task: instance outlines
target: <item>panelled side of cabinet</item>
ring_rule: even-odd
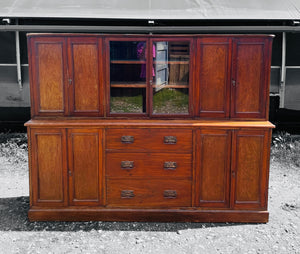
[[[30,134],[31,156],[30,181],[32,185],[32,190],[31,203],[35,206],[66,206],[68,202],[67,197],[67,183],[66,142],[66,134],[64,129],[31,129]]]
[[[69,86],[70,102],[70,115],[87,116],[102,116],[104,111],[103,108],[104,104],[103,99],[105,94],[103,85],[102,54],[102,39],[95,37],[73,37],[68,39],[68,48],[69,70],[69,78],[68,82]]]
[[[67,60],[66,39],[62,37],[33,37],[28,39],[30,72],[31,80],[30,88],[31,92],[31,110],[32,116],[63,116],[68,109],[68,96],[66,88],[67,78]]]
[[[232,39],[225,37],[211,37],[207,38],[199,38],[197,41],[197,45],[198,51],[197,51],[196,80],[196,90],[199,95],[199,113],[200,117],[221,118],[228,118],[230,111],[230,101],[231,63]]]
[[[231,117],[234,118],[267,119],[268,107],[269,84],[270,74],[270,62],[271,58],[269,49],[272,45],[272,41],[270,39],[260,38],[239,38],[234,39],[233,48],[232,90],[231,103]]]
[[[103,143],[102,136],[102,129],[68,129],[68,161],[69,195],[70,205],[101,205],[103,200],[102,192],[103,188],[102,167],[102,158],[103,154],[102,143]]]

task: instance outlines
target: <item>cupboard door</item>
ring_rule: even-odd
[[[230,185],[230,166],[231,144],[231,131],[225,130],[197,130],[197,134],[196,161],[197,159],[196,170],[196,206],[215,207],[229,207]]]
[[[38,115],[40,116],[63,115],[67,109],[67,95],[65,86],[67,79],[67,68],[66,45],[65,39],[60,37],[47,37],[33,38],[35,37],[29,39],[29,56],[30,58],[29,63],[31,67],[31,86],[30,88],[33,96],[31,96],[32,116]]]
[[[69,80],[70,102],[70,114],[72,115],[93,116],[91,115],[99,116],[103,116],[103,99],[105,95],[103,88],[102,59],[102,39],[85,37],[79,38],[68,38],[69,56],[69,66],[70,76]]]
[[[270,40],[261,38],[240,38],[235,40],[234,46],[232,88],[232,94],[231,117],[234,118],[258,118],[265,119],[267,114],[268,102],[269,81],[270,63],[270,56],[268,48]]]
[[[31,176],[30,176],[32,188],[31,187],[32,200],[31,204],[39,206],[62,206],[67,205],[67,187],[66,180],[67,176],[66,147],[66,138],[65,131],[60,129],[31,129],[30,135],[31,139],[30,143],[32,155],[31,160]]]
[[[92,129],[87,130],[77,129],[68,130],[69,172],[69,191],[70,205],[98,205],[102,203],[102,130]]]
[[[234,208],[266,208],[267,196],[267,188],[269,164],[270,142],[271,131],[257,130],[243,130],[235,132],[233,141],[232,174],[232,199]]]
[[[202,38],[198,40],[198,57],[199,61],[197,65],[197,87],[199,87],[199,113],[201,117],[215,117],[224,118],[229,117],[230,88],[231,50],[231,39],[227,38],[217,38]]]

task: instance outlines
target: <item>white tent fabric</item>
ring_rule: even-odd
[[[136,19],[157,20],[161,19],[178,20],[184,19],[191,20],[197,19],[200,20],[287,20],[300,20],[300,0],[52,0],[48,1],[40,0],[0,0],[0,17],[15,18],[84,18],[111,19]]]

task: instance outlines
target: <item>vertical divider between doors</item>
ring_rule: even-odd
[[[201,131],[200,129],[196,129],[194,132],[195,136],[194,141],[195,141],[194,148],[194,153],[195,157],[193,161],[194,163],[194,167],[193,181],[194,189],[193,206],[198,207],[200,206],[200,170],[201,164],[200,166],[201,154],[201,148],[202,150],[201,143]]]
[[[99,188],[102,194],[102,200],[101,204],[104,206],[106,206],[106,190],[107,186],[106,179],[106,141],[106,128],[104,128],[99,130],[101,133],[101,135],[99,135],[100,140],[99,141],[99,146],[103,147],[102,148],[98,150],[102,150],[99,153],[99,159],[101,159],[102,164],[99,163],[100,166],[101,164],[102,170],[100,176],[102,178],[99,183],[101,183],[101,188]]]
[[[226,90],[225,97],[226,95],[225,101],[226,105],[225,106],[225,118],[230,118],[231,114],[231,105],[233,97],[232,96],[232,92],[233,88],[232,85],[233,73],[232,75],[233,70],[233,66],[234,66],[233,62],[234,58],[233,45],[234,39],[229,38],[228,43],[228,62],[227,60],[228,68],[227,75],[228,75],[227,79]]]
[[[147,76],[146,83],[147,81],[147,86],[148,92],[146,89],[146,95],[148,100],[147,107],[148,107],[146,113],[151,117],[153,113],[153,88],[152,84],[153,80],[152,72],[153,64],[153,38],[149,38],[148,40],[147,38],[148,50],[148,56],[150,56],[145,59],[147,59],[146,68],[147,72]]]
[[[237,174],[236,169],[237,151],[237,130],[232,130],[231,135],[231,156],[230,175],[230,208],[233,209],[235,204],[236,190],[236,180]]]
[[[72,130],[68,129],[67,130],[67,149],[68,159],[67,157],[68,164],[67,169],[68,189],[68,197],[69,205],[73,205],[73,199],[74,183],[72,182],[74,178],[70,176],[69,172],[71,172],[72,176],[74,175],[73,168],[73,160],[74,162],[73,154],[72,141],[73,143],[72,136]]]
[[[106,116],[109,116],[110,114],[110,51],[109,38],[106,37],[104,40],[104,47],[105,51],[104,56],[104,63],[105,61],[104,67],[105,85],[105,89],[106,89],[105,93],[106,97]]]
[[[189,70],[189,88],[188,86],[189,92],[189,113],[191,117],[194,117],[195,115],[195,111],[194,94],[193,92],[195,88],[195,63],[197,51],[197,46],[195,42],[196,40],[195,38],[191,38],[190,43],[190,48],[189,53],[190,57]]]
[[[68,180],[68,143],[67,134],[67,130],[68,129],[65,128],[61,129],[62,137],[62,149],[63,169],[64,167],[63,176],[63,188],[64,202],[64,206],[68,206],[69,204],[69,200],[68,195],[69,191]]]
[[[231,70],[230,81],[230,116],[228,117],[232,118],[236,116],[235,114],[236,108],[235,99],[236,101],[236,87],[233,87],[232,82],[234,79],[235,83],[237,83],[237,79],[236,81],[237,75],[237,45],[238,43],[236,38],[233,38],[232,41],[232,48],[231,46],[232,52]]]
[[[100,98],[99,99],[100,115],[104,117],[106,117],[106,106],[107,108],[106,101],[106,89],[107,91],[106,84],[105,65],[105,50],[104,45],[105,47],[104,38],[105,37],[99,36],[97,37],[98,43],[98,48],[99,56],[98,63],[100,76],[99,79],[100,85],[99,94]]]
[[[67,53],[67,83],[66,81],[67,86],[67,90],[69,102],[68,103],[69,106],[68,111],[68,115],[72,115],[72,114],[75,110],[75,98],[74,91],[75,93],[74,84],[73,57],[73,52],[72,47],[73,47],[71,38],[66,37]],[[72,84],[69,83],[69,81],[70,79]]]

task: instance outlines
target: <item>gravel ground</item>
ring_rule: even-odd
[[[27,215],[29,204],[28,169],[26,161],[21,162],[9,160],[5,157],[0,157],[0,253],[142,253],[272,253],[300,253],[300,168],[285,165],[271,160],[269,200],[270,221],[266,224],[203,223],[165,223],[89,222],[28,222]]]

